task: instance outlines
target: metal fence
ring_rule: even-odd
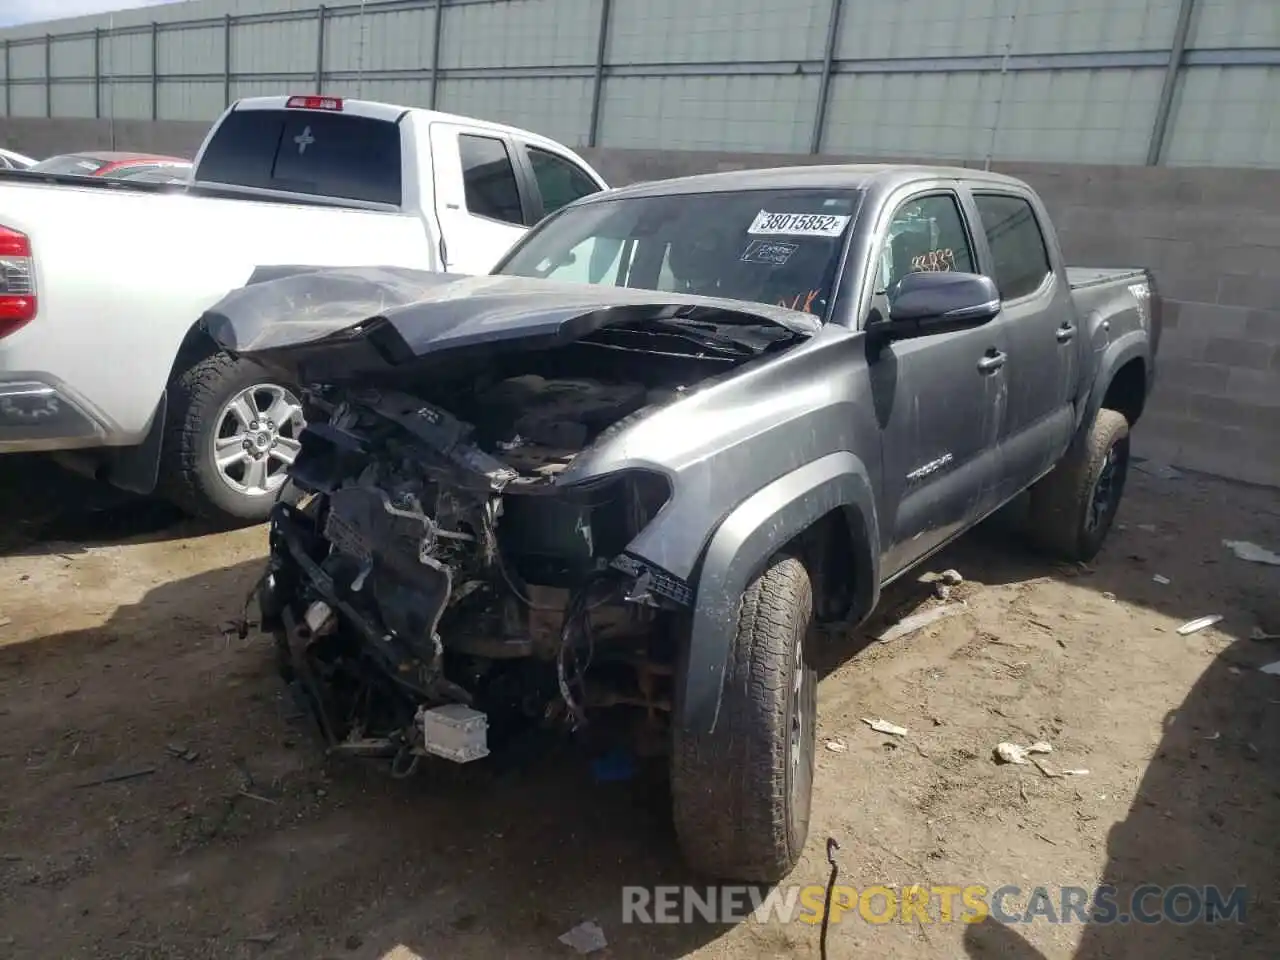
[[[1280,167],[1280,0],[631,0],[375,0],[305,9],[265,9],[182,20],[129,23],[124,14],[77,32],[31,36],[11,31],[3,42],[4,115],[206,121],[239,96],[318,90],[449,110],[517,123],[577,145],[1109,163]],[[230,0],[204,0],[203,9],[227,9]]]

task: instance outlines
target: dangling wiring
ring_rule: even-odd
[[[572,717],[574,729],[585,726],[587,721],[582,701],[585,697],[585,676],[594,658],[594,637],[590,621],[590,611],[616,597],[620,589],[619,582],[607,574],[598,574],[573,594],[565,609],[556,661],[558,689]],[[593,589],[602,584],[608,587],[605,595],[594,604],[590,602]],[[587,649],[585,663],[579,660],[578,652],[584,641]],[[572,686],[577,686],[581,700],[573,694]],[[568,673],[571,666],[572,676]]]

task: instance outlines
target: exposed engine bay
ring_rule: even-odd
[[[408,775],[429,754],[460,761],[476,759],[509,735],[538,726],[623,732],[638,753],[664,751],[676,668],[689,600],[652,589],[649,575],[625,563],[624,548],[654,518],[671,493],[665,476],[632,469],[581,483],[558,483],[561,474],[585,450],[726,369],[723,357],[601,350],[580,344],[473,371],[454,370],[389,387],[314,387],[306,397],[308,426],[290,475],[299,499],[278,504],[271,526],[271,562],[259,592],[263,628],[275,634],[283,673],[317,719],[330,750],[391,760],[393,774]]]

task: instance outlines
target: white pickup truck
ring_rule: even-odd
[[[544,216],[579,197],[608,188],[601,176],[565,145],[517,128],[420,109],[324,96],[246,98],[228,108],[203,140],[189,185],[152,184],[11,171],[0,172],[0,453],[51,451],[66,465],[137,493],[161,493],[190,512],[220,521],[257,521],[267,515],[295,453],[303,416],[292,385],[272,382],[256,365],[218,352],[197,326],[202,312],[264,265],[395,266],[470,274],[485,274],[521,235]]]

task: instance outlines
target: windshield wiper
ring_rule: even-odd
[[[728,325],[742,325],[746,326],[773,325],[773,321],[764,318],[735,312],[727,308],[702,304],[687,304],[673,307],[669,315],[665,315],[659,319],[707,327],[714,327]],[[710,317],[720,318],[718,323],[711,321]]]
[[[633,321],[604,328],[601,333],[615,332],[647,335],[653,337],[674,337],[694,344],[706,350],[728,357],[752,357],[760,352],[738,339],[719,332],[714,325],[680,318],[660,317],[642,321]]]
[[[761,304],[752,304],[744,302],[741,308],[728,305],[684,304],[672,307],[659,318],[712,324],[718,327],[738,327],[758,329],[771,328],[789,331],[792,335],[809,336],[815,332],[806,319],[816,327],[821,321],[815,316]]]

